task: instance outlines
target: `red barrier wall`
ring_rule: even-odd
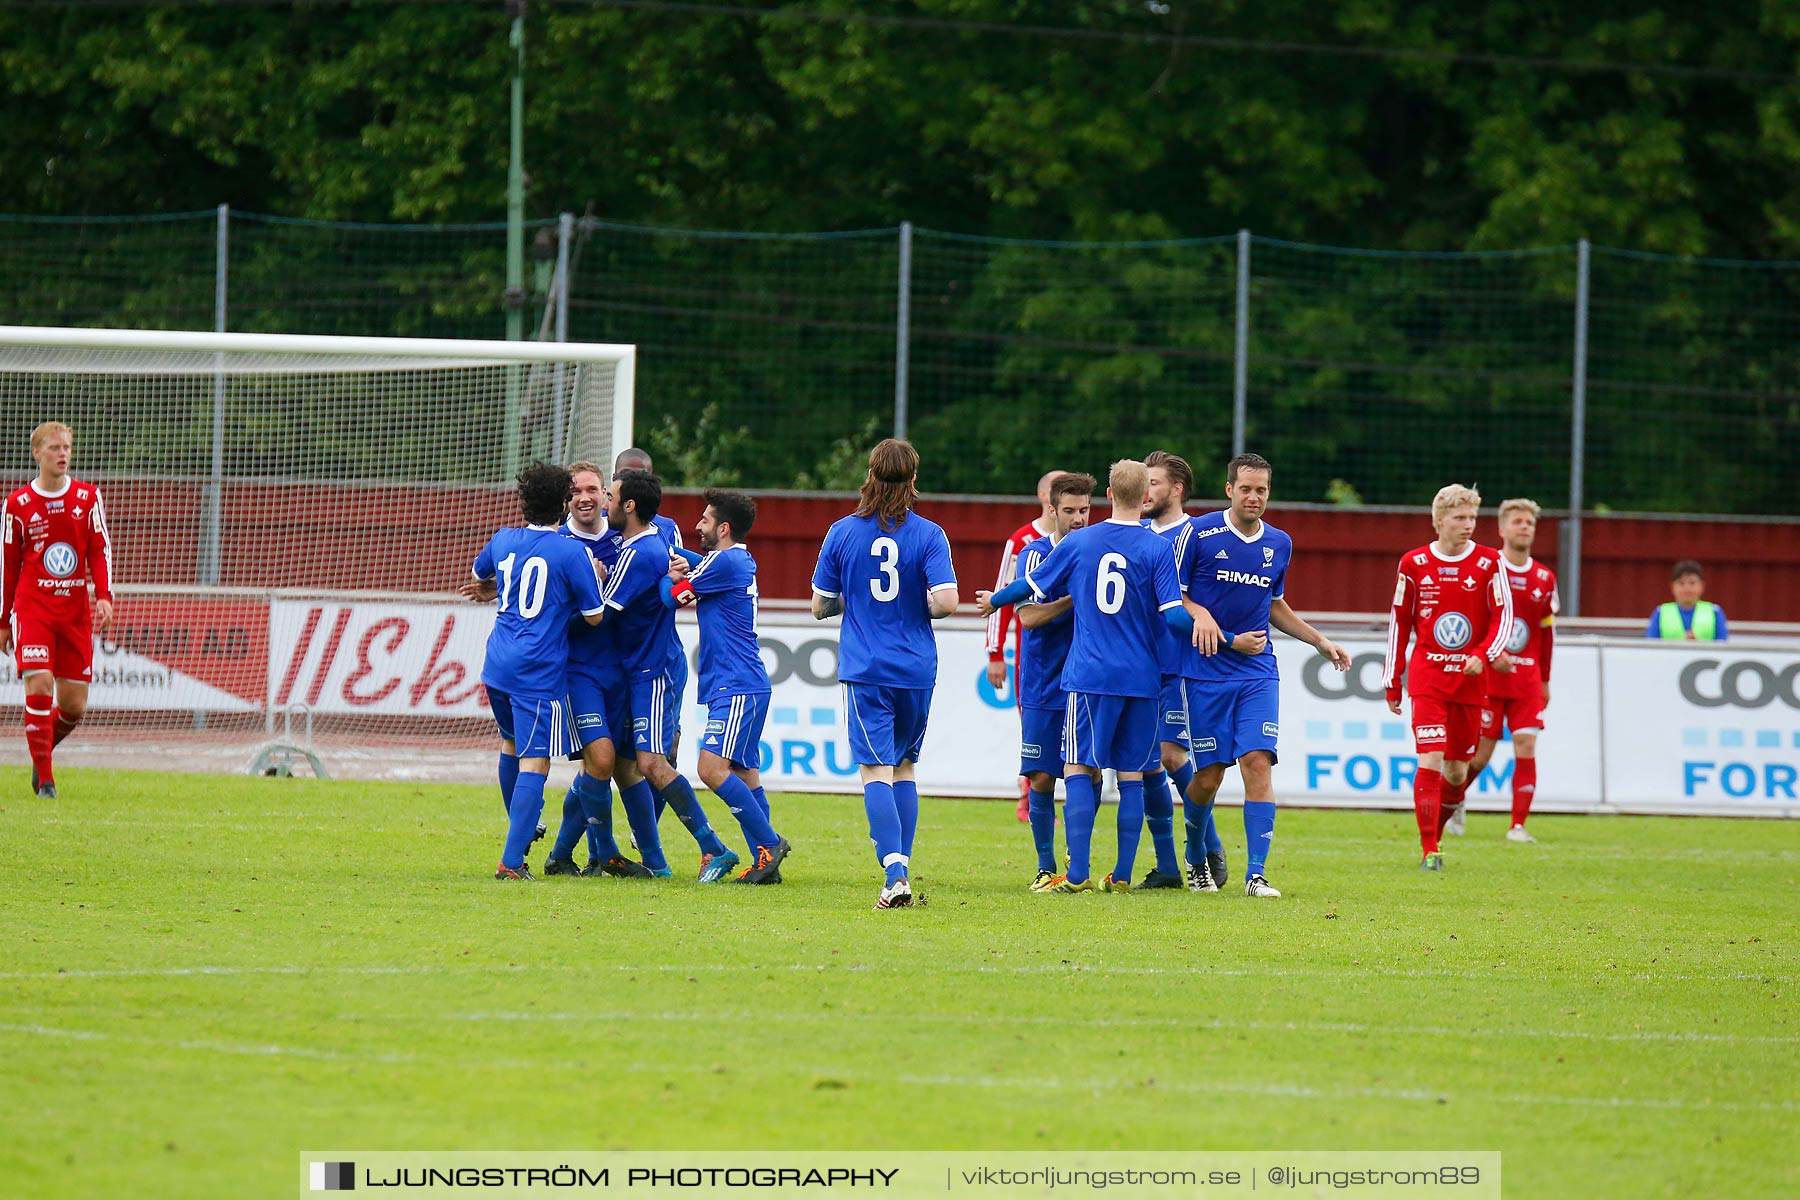
[[[348,588],[432,592],[452,589],[492,530],[516,518],[510,488],[403,485],[272,485],[229,482],[223,503],[227,526],[220,583],[238,586]],[[1584,525],[1583,616],[1644,617],[1668,595],[1668,569],[1677,558],[1697,558],[1708,571],[1708,593],[1733,619],[1800,622],[1800,521],[1607,515],[1588,518]],[[1297,609],[1378,612],[1389,601],[1397,555],[1433,537],[1426,511],[1276,506],[1270,518],[1294,537],[1297,553],[1289,587]],[[103,479],[120,580],[135,583],[183,583],[195,581],[204,491],[200,484]],[[766,493],[752,537],[764,597],[805,598],[820,539],[831,522],[854,507],[853,496]],[[917,509],[947,529],[966,600],[992,584],[1004,538],[1036,512],[1034,503],[925,496]],[[666,494],[663,510],[680,523],[690,543],[703,501],[691,490]],[[1539,531],[1538,557],[1556,567],[1559,520],[1546,516]],[[1493,518],[1485,515],[1477,536],[1494,538]]]

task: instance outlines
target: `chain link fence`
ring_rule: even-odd
[[[1800,514],[1800,264],[1678,259],[1586,246],[1465,254],[1388,253],[1296,244],[1247,235],[1150,243],[1055,243],[979,238],[904,227],[837,234],[773,235],[662,229],[567,218],[528,225],[528,335],[638,344],[638,432],[673,483],[828,488],[855,486],[869,441],[900,428],[920,446],[927,491],[1027,494],[1046,465],[1090,468],[1161,445],[1184,454],[1210,480],[1239,445],[1271,458],[1285,500],[1419,504],[1447,480],[1477,481],[1488,495],[1531,495],[1550,506],[1625,511]],[[505,225],[369,226],[276,218],[221,210],[137,218],[0,218],[0,323],[457,337],[504,337]]]

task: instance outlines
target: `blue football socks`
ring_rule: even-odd
[[[609,779],[595,779],[584,772],[576,776],[573,787],[580,800],[586,825],[590,856],[593,860],[603,863],[613,858],[622,856],[613,832],[612,785]]]
[[[896,780],[892,785],[901,834],[901,852],[910,859],[912,855],[919,813],[919,796],[916,780]]]
[[[1117,818],[1118,858],[1111,876],[1117,881],[1129,884],[1145,822],[1145,785],[1143,780],[1128,780],[1121,778],[1118,783],[1119,797]]]
[[[1156,869],[1159,873],[1179,876],[1180,870],[1176,853],[1173,829],[1173,800],[1169,790],[1168,776],[1162,771],[1145,774],[1143,782],[1143,804],[1145,820],[1151,835],[1156,861]]]
[[[1065,777],[1065,793],[1064,819],[1070,862],[1067,876],[1070,881],[1078,883],[1089,879],[1091,842],[1097,807],[1093,778],[1083,771]],[[1141,821],[1141,794],[1140,790],[1139,809]]]
[[[1246,801],[1243,807],[1243,817],[1247,846],[1247,859],[1246,876],[1262,875],[1271,848],[1275,822],[1276,806],[1275,802],[1254,802]]]
[[[654,871],[668,870],[668,865],[661,846],[659,829],[655,814],[654,793],[647,780],[639,779],[635,784],[620,789],[620,799],[644,865]]]
[[[685,776],[678,774],[662,791],[662,797],[694,838],[703,854],[722,855],[727,849],[711,827],[690,783]]]
[[[763,814],[765,819],[772,821],[770,806],[765,789],[760,785],[752,790],[752,795]]]
[[[886,871],[887,882],[890,884],[907,875],[907,868],[901,848],[901,827],[892,784],[876,780],[865,783],[863,791],[865,808],[870,834],[879,861]]]
[[[526,851],[536,835],[536,826],[543,807],[543,795],[548,775],[521,771],[516,780],[509,809],[509,830],[502,856],[503,865],[516,870],[524,864]]]
[[[510,813],[512,793],[519,774],[519,761],[516,755],[502,752],[498,757],[498,782],[503,804],[503,811]]]
[[[1034,788],[1029,792],[1028,809],[1031,833],[1038,857],[1038,870],[1055,873],[1054,834],[1055,820],[1054,789],[1052,784],[1052,791],[1039,791]]]
[[[779,840],[748,786],[735,775],[728,774],[721,784],[713,789],[739,823],[750,848],[763,847],[774,848]]]
[[[575,848],[587,830],[587,820],[580,797],[577,792],[575,783],[571,783],[564,796],[561,823],[549,854],[551,858],[563,860],[571,859]]]

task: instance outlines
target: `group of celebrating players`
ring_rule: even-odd
[[[1246,896],[1279,897],[1266,874],[1276,815],[1272,778],[1279,738],[1279,678],[1271,628],[1306,643],[1343,672],[1351,657],[1296,614],[1284,598],[1292,540],[1265,521],[1273,467],[1252,453],[1227,464],[1224,510],[1189,517],[1193,472],[1180,456],[1161,451],[1112,464],[1106,488],[1110,517],[1089,523],[1096,481],[1084,473],[1050,472],[1040,485],[1041,516],[1013,537],[997,590],[975,595],[1001,637],[1012,609],[1022,630],[1015,661],[1025,813],[1038,856],[1033,892],[1128,892],[1143,828],[1148,824],[1156,863],[1136,886],[1217,892],[1229,874],[1212,807],[1228,767],[1238,766],[1245,788]],[[593,463],[531,465],[518,478],[524,526],[499,530],[477,556],[463,595],[499,608],[481,674],[501,737],[498,780],[509,823],[496,879],[532,879],[525,852],[538,837],[550,760],[580,760],[543,873],[644,877],[672,875],[657,829],[662,807],[672,807],[700,850],[700,881],[778,884],[791,844],[775,830],[759,767],[771,686],[758,644],[756,564],[744,542],[756,519],[756,503],[742,492],[708,489],[695,554],[667,516],[649,455],[633,448],[620,454],[609,476]],[[1501,551],[1474,543],[1480,496],[1453,484],[1433,498],[1434,540],[1401,556],[1391,611],[1384,687],[1393,713],[1411,690],[1415,805],[1424,869],[1442,870],[1441,835],[1460,831],[1464,795],[1507,728],[1515,744],[1511,841],[1534,841],[1524,827],[1536,787],[1535,743],[1547,704],[1557,598],[1555,574],[1531,558],[1539,506],[1521,498],[1500,505]],[[938,674],[933,622],[958,610],[958,586],[944,529],[914,512],[919,458],[909,442],[888,438],[872,449],[858,507],[826,533],[812,581],[814,617],[842,616],[838,658],[848,743],[859,767],[869,830],[883,874],[876,909],[911,905],[909,871],[920,806],[915,776]],[[81,720],[92,670],[92,630],[112,621],[111,548],[99,489],[69,476],[73,432],[51,421],[31,435],[39,476],[8,498],[0,524],[0,653],[11,647],[25,691],[24,721],[37,796],[55,798],[51,751]],[[688,667],[674,618],[692,606],[699,626],[699,698],[708,710],[696,770],[740,825],[748,861],[713,831],[692,785],[675,765]],[[1118,780],[1117,859],[1098,881],[1090,862],[1101,772]],[[615,784],[641,861],[625,856],[612,833]],[[1054,787],[1065,785],[1066,861],[1056,869]],[[1183,799],[1186,861],[1176,857],[1171,780]],[[572,859],[585,838],[586,866]]]
[[[498,602],[496,621],[488,642],[482,677],[500,734],[499,784],[509,824],[496,879],[532,880],[524,855],[546,829],[539,823],[551,757],[579,758],[581,766],[564,799],[561,825],[543,867],[545,875],[670,876],[657,825],[663,806],[671,807],[701,850],[699,881],[776,884],[790,844],[774,831],[760,776],[759,743],[771,689],[756,637],[756,565],[743,541],[756,520],[755,502],[741,493],[710,489],[696,530],[704,556],[685,549],[678,527],[660,512],[661,489],[648,454],[634,448],[621,453],[608,482],[597,465],[535,463],[520,474],[519,496],[526,525],[499,530],[477,556],[462,593],[473,600]],[[742,860],[711,827],[689,780],[674,766],[688,665],[674,622],[679,607],[695,607],[700,629],[699,694],[709,713],[698,757],[698,774],[735,817],[746,840],[751,860],[733,877]],[[624,856],[613,833],[612,788],[616,782],[640,861]],[[589,860],[578,868],[572,856],[585,836]]]

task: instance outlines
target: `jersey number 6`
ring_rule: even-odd
[[[1126,592],[1126,580],[1122,570],[1128,563],[1124,555],[1115,552],[1103,555],[1098,562],[1097,577],[1096,604],[1101,613],[1116,616],[1122,609]]]

